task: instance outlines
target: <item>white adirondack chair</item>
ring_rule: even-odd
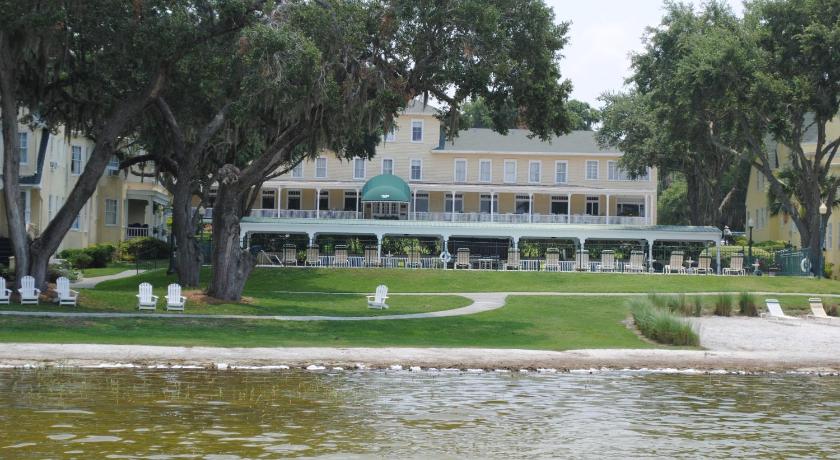
[[[575,254],[574,266],[574,270],[580,272],[589,272],[591,268],[589,258],[589,254],[588,250],[577,250]]]
[[[38,304],[41,291],[35,287],[35,279],[31,276],[24,276],[20,282],[20,287],[18,291],[20,295],[20,304]]]
[[[152,295],[153,288],[150,283],[144,282],[139,285],[139,292],[137,296],[138,300],[138,310],[155,310],[158,299],[158,296]]]
[[[840,318],[829,316],[825,310],[821,298],[809,298],[809,305],[812,313],[806,316],[806,318],[829,324],[840,326]]]
[[[712,273],[711,264],[711,257],[707,255],[701,255],[698,259],[698,266],[696,270],[695,269],[695,274],[708,274]]]
[[[616,270],[615,257],[615,252],[611,250],[604,250],[601,254],[601,263],[597,265],[597,271],[602,272],[611,272]]]
[[[367,295],[368,308],[375,309],[387,309],[389,308],[385,301],[388,297],[388,287],[385,285],[379,285],[376,290],[375,295]]]
[[[677,272],[675,273],[685,274],[687,269],[683,266],[684,256],[684,251],[672,251],[670,255],[669,264],[664,267],[663,272],[667,274]]]
[[[560,256],[559,251],[555,248],[550,248],[546,250],[545,257],[545,271],[560,271]]]
[[[0,304],[9,304],[10,302],[11,290],[6,288],[6,282],[5,278],[0,277]]]
[[[745,275],[746,273],[743,267],[744,257],[742,254],[737,255],[733,255],[730,260],[730,267],[724,268],[723,272],[724,274]]]
[[[178,283],[173,283],[168,286],[168,293],[166,297],[167,301],[166,309],[169,310],[180,311],[184,311],[185,304],[187,299],[181,295],[181,287]]]
[[[640,251],[631,251],[630,259],[629,263],[626,267],[626,272],[635,272],[640,273],[648,271],[645,266],[645,254]]]
[[[58,296],[57,298],[59,305],[68,305],[77,306],[78,292],[69,288],[69,279],[65,277],[59,277],[56,281],[56,289]]]

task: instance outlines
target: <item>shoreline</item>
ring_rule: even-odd
[[[729,351],[641,349],[597,349],[558,351],[511,349],[447,348],[332,348],[328,347],[266,348],[175,347],[168,346],[73,344],[7,343],[0,346],[0,368],[51,367],[87,368],[152,367],[223,369],[233,368],[250,369],[300,369],[319,370],[335,368],[350,369],[399,369],[422,368],[472,370],[537,370],[562,372],[586,370],[638,370],[716,372],[724,371],[757,373],[780,372],[796,372],[820,374],[840,374],[840,354],[829,352]]]

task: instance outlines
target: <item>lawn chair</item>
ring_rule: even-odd
[[[350,266],[347,247],[346,245],[337,245],[335,248],[335,254],[334,265],[338,267],[348,267]]]
[[[77,306],[78,292],[69,288],[69,279],[65,277],[59,277],[56,281],[57,298],[59,305],[66,305]]]
[[[269,265],[271,266],[282,265],[282,261],[277,254],[272,252],[260,251],[257,256],[257,265]]]
[[[743,264],[744,258],[743,254],[740,254],[731,256],[729,267],[724,268],[723,272],[726,276],[728,274],[741,275],[745,275],[746,273]]]
[[[407,261],[406,266],[410,268],[421,268],[420,252],[418,248],[410,248],[407,252]]]
[[[836,317],[829,316],[826,312],[823,305],[821,298],[809,298],[809,303],[812,314],[806,315],[806,318],[829,324],[836,325],[840,325],[840,318]]]
[[[574,267],[574,271],[581,272],[590,272],[591,268],[589,260],[589,254],[588,250],[577,250],[575,253]]]
[[[645,264],[645,254],[641,251],[635,250],[631,251],[629,263],[626,267],[627,272],[639,273],[643,273],[647,271]]]
[[[698,259],[698,265],[695,271],[695,274],[712,274],[711,263],[711,257],[707,255],[701,255]]]
[[[308,246],[306,252],[306,259],[305,264],[308,266],[320,266],[320,256],[319,249],[318,245]]]
[[[615,262],[615,252],[612,250],[605,250],[601,252],[601,263],[597,265],[596,270],[600,272],[611,272],[616,270]]]
[[[385,285],[379,285],[376,290],[375,294],[366,296],[367,298],[368,308],[375,309],[387,309],[389,308],[385,301],[388,299],[388,287]]]
[[[152,295],[153,289],[151,284],[147,282],[139,284],[139,292],[137,296],[138,300],[138,310],[155,310],[158,299],[158,296]]]
[[[375,246],[367,246],[364,251],[365,257],[365,265],[368,267],[381,267],[381,260],[379,256],[378,248]]]
[[[785,320],[790,320],[799,321],[799,318],[794,317],[786,315],[783,311],[778,300],[776,299],[766,299],[767,313],[762,313],[761,316],[762,317],[770,319]]]
[[[521,268],[520,253],[518,248],[509,248],[508,253],[507,260],[505,264],[505,270],[509,269],[518,270]]]
[[[663,272],[667,274],[674,273],[685,274],[687,269],[683,266],[684,256],[684,251],[672,251],[670,255],[669,264],[664,267]]]
[[[20,304],[33,304],[37,305],[39,302],[39,298],[41,291],[35,287],[35,281],[33,277],[28,275],[23,277],[20,282],[20,287],[18,291],[20,295]]]
[[[470,254],[470,250],[467,248],[458,248],[456,254],[456,260],[454,268],[456,269],[460,268],[471,269]]]
[[[560,256],[558,248],[547,248],[545,255],[545,271],[560,271]]]
[[[297,249],[295,245],[291,244],[286,244],[283,248],[283,254],[281,263],[285,266],[296,266],[298,262],[297,257]]]
[[[167,301],[166,309],[169,310],[180,311],[184,311],[185,304],[187,299],[181,295],[181,287],[178,283],[173,283],[168,286],[168,293],[166,297]]]
[[[10,298],[12,290],[6,288],[6,281],[4,277],[0,277],[0,304],[10,304]]]

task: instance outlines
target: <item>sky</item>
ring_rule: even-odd
[[[570,41],[561,53],[565,56],[560,62],[562,76],[572,81],[574,87],[572,97],[587,102],[596,107],[603,105],[596,99],[604,92],[621,90],[630,71],[630,52],[642,51],[642,36],[646,27],[659,24],[663,11],[663,0],[545,0],[554,9],[556,21],[572,21],[569,32]],[[739,15],[743,10],[741,0],[726,0]],[[702,4],[701,0],[686,0],[697,5]]]

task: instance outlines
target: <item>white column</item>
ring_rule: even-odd
[[[316,188],[316,214],[316,218],[320,218],[320,194],[321,190],[318,188]]]
[[[572,203],[571,201],[572,197],[572,193],[567,193],[567,223],[571,224],[571,207]]]
[[[442,247],[442,252],[444,253],[448,253],[448,242],[449,236],[447,235],[442,235],[443,244]],[[445,262],[443,266],[443,267],[445,271],[448,267],[448,266]]]
[[[529,193],[529,223],[533,222],[532,221],[533,211],[533,193]]]
[[[511,239],[513,239],[513,249],[518,250],[518,244],[520,237],[516,236],[515,236]]]
[[[452,190],[451,195],[451,221],[454,222],[455,220],[455,198],[456,192]]]
[[[494,222],[495,208],[495,197],[496,193],[495,192],[491,192],[490,197],[490,206],[491,222]]]
[[[278,187],[276,190],[276,201],[277,217],[279,217],[280,216],[280,212],[282,208],[281,204],[282,200],[282,187]]]
[[[606,194],[605,218],[605,223],[608,224],[610,223],[610,194]]]
[[[356,192],[356,215],[357,219],[360,218],[359,212],[360,204],[360,191],[357,187]]]
[[[378,258],[382,259],[381,258],[382,254],[381,255],[382,249],[382,243],[383,235],[379,234],[377,234],[377,252]]]
[[[412,216],[413,220],[416,220],[417,210],[416,212],[416,208],[417,198],[416,200],[417,190],[413,188],[412,193]]]
[[[154,212],[153,211],[154,207],[152,198],[147,198],[147,206],[145,209],[145,217],[144,222],[147,226],[147,236],[152,236],[152,231],[154,222],[153,221]]]
[[[654,240],[649,238],[648,243],[648,261],[649,271],[653,269],[653,250]]]
[[[715,242],[716,244],[716,272],[719,276],[721,273],[721,242],[719,237]]]

